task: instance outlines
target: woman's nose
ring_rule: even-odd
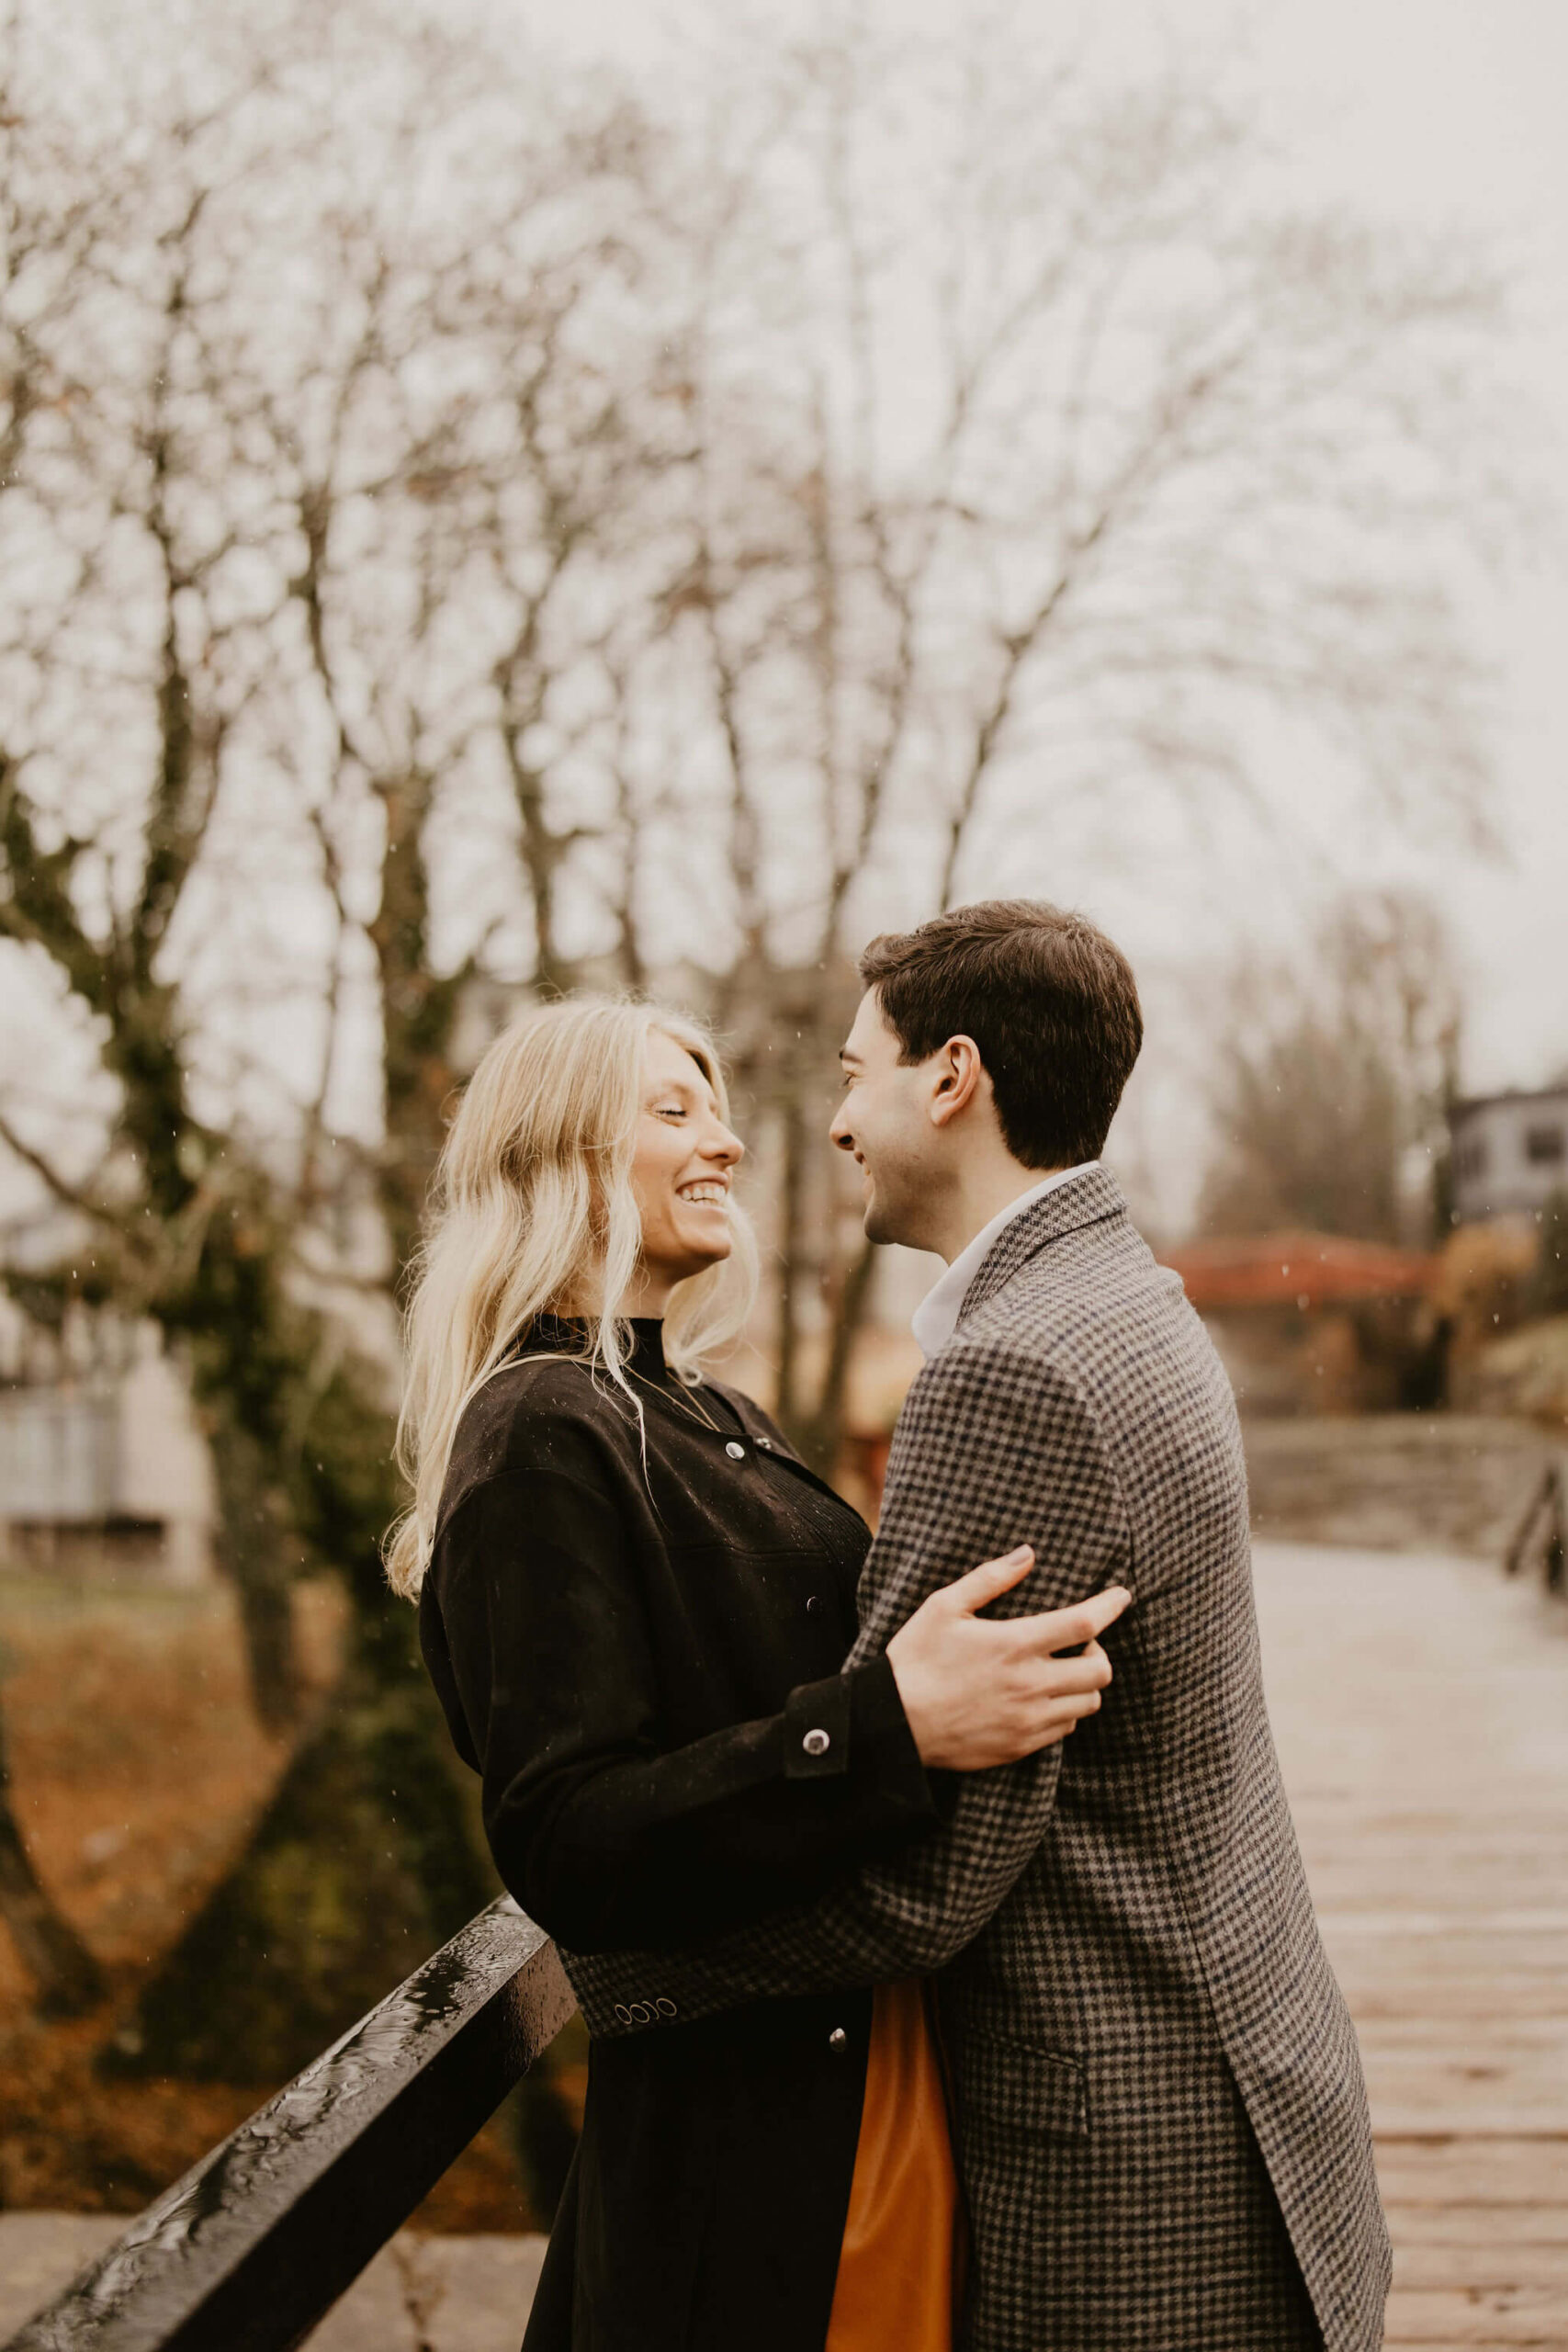
[[[716,1131],[714,1139],[709,1148],[709,1155],[716,1159],[728,1168],[739,1163],[744,1155],[745,1148],[740,1139],[726,1127],[718,1126]]]

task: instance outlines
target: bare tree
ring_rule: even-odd
[[[341,1848],[343,1827],[321,1817],[323,1789],[383,1824],[359,1843],[389,1864],[372,1902],[358,1889],[342,1908],[353,1930],[319,1951],[303,1917],[267,1909],[264,1879],[223,1887],[144,2024],[177,2062],[285,2071],[385,1984],[401,1937],[454,1926],[485,1890],[406,1626],[386,1605],[378,1542],[394,1502],[386,1381],[302,1290],[299,1193],[319,1159],[310,1122],[268,1136],[247,1102],[249,991],[232,956],[258,877],[276,882],[277,841],[254,780],[282,695],[310,658],[311,547],[295,569],[288,498],[310,524],[312,481],[285,468],[266,327],[236,300],[256,256],[254,202],[298,142],[280,134],[268,75],[253,72],[209,102],[166,105],[145,166],[117,170],[113,124],[101,150],[20,89],[8,105],[12,464],[0,491],[0,526],[18,535],[55,596],[14,604],[0,815],[6,881],[0,921],[17,950],[48,958],[92,1020],[117,1103],[100,1169],[77,1182],[12,1122],[12,1146],[96,1237],[71,1275],[156,1318],[186,1356],[218,1466],[224,1555],[242,1597],[258,1709],[274,1724],[295,1713],[288,1580],[302,1555],[343,1569],[357,1612],[355,1657],[332,1720],[319,1728],[259,1834],[274,1867],[291,1846],[313,1849],[318,1874]],[[389,856],[417,863],[417,830],[384,782]],[[393,1044],[412,1053],[424,1007],[389,991]],[[393,909],[382,969],[409,955],[407,913]],[[298,967],[275,977],[275,1005],[300,986]],[[230,1977],[199,1963],[216,1941]],[[251,2009],[231,2001],[237,1969]]]
[[[1217,1147],[1201,1205],[1201,1221],[1213,1232],[1265,1232],[1298,1227],[1376,1239],[1427,1244],[1446,1227],[1448,1138],[1444,1114],[1456,1095],[1461,1011],[1456,954],[1445,927],[1428,902],[1406,892],[1351,894],[1328,910],[1307,954],[1285,964],[1249,955],[1224,980],[1213,1080]]]

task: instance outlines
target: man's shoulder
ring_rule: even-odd
[[[1066,1235],[1040,1251],[970,1314],[919,1377],[899,1424],[888,1483],[934,1506],[955,1477],[972,1485],[977,1476],[1009,1498],[1030,1492],[1113,1495],[1138,1532],[1144,1581],[1163,1579],[1227,1545],[1246,1549],[1246,1478],[1235,1402],[1227,1376],[1176,1274],[1159,1266],[1128,1218],[1107,1219],[1084,1238]]]
[[[933,1365],[948,1366],[948,1376],[968,1385],[988,1375],[1001,1393],[1032,1378],[1060,1396],[1075,1396],[1104,1431],[1176,1413],[1231,1411],[1230,1390],[1207,1334],[1186,1298],[1179,1276],[1158,1262],[1125,1213],[1053,1242],[1018,1268],[1010,1280],[966,1317]]]
[[[1021,1342],[1006,1329],[978,1329],[969,1321],[921,1368],[900,1413],[887,1467],[881,1537],[908,1542],[912,1529],[922,1542],[933,1524],[973,1551],[964,1565],[972,1565],[990,1544],[999,1552],[1033,1528],[1050,1526],[1055,1539],[1089,1521],[1109,1533],[1121,1524],[1117,1470],[1095,1398],[1063,1352]]]
[[[1115,1213],[1049,1238],[1009,1272],[1007,1279],[969,1308],[953,1337],[972,1347],[1020,1354],[1066,1368],[1080,1340],[1105,1343],[1113,1318],[1158,1319],[1183,1297],[1179,1276],[1160,1265],[1123,1208]]]
[[[1092,1418],[1086,1387],[1070,1351],[1014,1320],[993,1317],[987,1312],[968,1319],[918,1373],[906,1399],[901,1426],[920,1424],[926,1431],[941,1429],[962,1442],[965,1430],[989,1434],[1011,1423]]]

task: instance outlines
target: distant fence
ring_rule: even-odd
[[[1543,1471],[1505,1556],[1505,1566],[1510,1576],[1524,1572],[1540,1560],[1548,1591],[1561,1595],[1568,1583],[1568,1457],[1560,1456]]]
[[[147,2210],[68,2289],[11,2337],[2,2352],[292,2352],[441,2177],[572,2013],[576,2005],[550,1940],[505,1896],[480,1915]]]

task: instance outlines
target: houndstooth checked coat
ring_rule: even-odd
[[[1156,1266],[1107,1172],[1098,1168],[1039,1200],[1003,1230],[970,1287],[955,1335],[915,1381],[894,1438],[882,1527],[863,1575],[857,1664],[876,1654],[928,1593],[979,1560],[1031,1541],[1040,1565],[998,1607],[1011,1613],[1066,1603],[1119,1579],[1134,1604],[1106,1639],[1116,1674],[1104,1708],[1066,1744],[1002,1771],[955,1777],[947,1825],[897,1861],[863,1869],[841,1893],[681,1953],[562,1955],[592,2032],[616,2035],[660,2000],[686,2020],[757,1997],[840,1988],[939,1970],[976,2262],[968,2340],[973,2352],[1267,2352],[1323,2342],[1328,2352],[1376,2352],[1391,2265],[1355,2033],[1320,1942],[1266,1717],[1251,1586],[1245,1466],[1229,1385],[1176,1276]]]

